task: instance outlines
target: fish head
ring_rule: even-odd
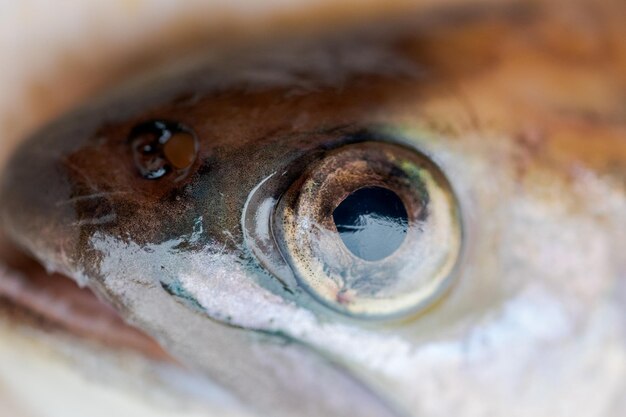
[[[128,85],[48,125],[21,146],[8,165],[1,190],[3,228],[52,270],[64,272],[111,303],[129,322],[143,329],[179,360],[201,370],[261,412],[277,415],[380,416],[506,414],[514,403],[519,415],[565,415],[620,411],[626,365],[624,230],[626,223],[626,150],[623,100],[626,80],[617,72],[626,47],[615,47],[614,54],[596,55],[596,49],[578,50],[545,35],[556,15],[530,7],[504,7],[411,16],[376,26],[255,44],[167,69]],[[572,61],[592,58],[603,65],[572,67]],[[588,391],[598,394],[575,403],[570,400]]]

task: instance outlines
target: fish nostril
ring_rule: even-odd
[[[178,178],[184,177],[196,159],[198,151],[198,141],[194,133],[188,128],[178,123],[157,120],[145,122],[134,127],[130,134],[129,141],[132,149],[135,166],[144,179],[156,180],[164,177],[171,172],[177,173]]]

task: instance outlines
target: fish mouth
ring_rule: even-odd
[[[59,334],[85,340],[111,350],[132,352],[160,362],[176,363],[176,361],[152,338],[137,328],[127,324],[117,311],[108,303],[95,295],[89,288],[79,286],[75,281],[60,273],[48,273],[42,265],[24,252],[8,242],[0,236],[0,316],[14,324],[31,327],[48,333]]]

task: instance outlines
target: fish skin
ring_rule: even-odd
[[[74,327],[92,319],[93,333],[87,336],[81,331],[64,329],[58,317],[44,313],[44,305],[29,310],[15,298],[13,304],[6,302],[15,294],[31,298],[26,304],[47,296],[45,285],[33,292],[30,287],[34,285],[27,277],[0,265],[0,313],[0,334],[3,342],[0,346],[0,415],[23,417],[42,416],[51,417],[93,415],[207,417],[214,416],[247,417],[255,415],[205,377],[161,356],[154,355],[154,346],[147,350],[118,343],[128,335],[128,331],[137,332],[133,327],[117,328],[118,334],[108,334],[104,344],[92,336],[108,322],[83,311],[81,317],[67,317],[65,321],[75,320]],[[48,304],[59,314],[77,314],[71,306],[64,305],[66,299],[58,294]],[[60,281],[60,285],[72,287],[73,282],[63,277],[47,277],[53,281]]]
[[[102,137],[112,137],[134,122],[142,105],[103,105],[113,127],[98,131],[103,107],[88,108],[71,117],[81,120],[77,127],[61,121],[21,148],[5,176],[2,196],[5,224],[15,238],[47,264],[83,282],[108,299],[133,323],[148,332],[180,359],[205,371],[259,409],[277,415],[355,415],[354,405],[364,407],[357,415],[448,415],[452,412],[469,416],[506,413],[514,403],[517,415],[620,415],[626,365],[623,291],[624,257],[614,249],[623,246],[625,225],[624,156],[623,79],[607,75],[620,66],[610,55],[601,69],[569,70],[559,54],[545,54],[536,43],[524,43],[534,32],[507,22],[502,33],[497,15],[489,27],[511,50],[495,48],[490,44],[457,44],[458,38],[474,39],[461,29],[459,38],[435,37],[432,42],[458,46],[461,58],[476,52],[488,52],[459,70],[455,60],[437,56],[436,47],[414,55],[375,40],[364,55],[398,58],[395,65],[380,67],[381,59],[371,59],[351,68],[348,59],[356,44],[352,41],[321,59],[316,46],[311,53],[322,74],[320,85],[296,84],[305,104],[314,107],[322,89],[333,90],[351,77],[337,78],[322,72],[328,62],[347,62],[344,74],[372,73],[383,78],[368,85],[369,92],[348,84],[327,112],[316,107],[310,126],[322,120],[332,127],[321,134],[354,134],[346,125],[357,125],[381,136],[396,138],[427,153],[441,166],[454,184],[467,220],[468,244],[464,267],[455,286],[441,303],[423,316],[398,323],[371,324],[337,316],[309,302],[285,298],[264,286],[266,275],[259,267],[239,260],[246,249],[240,230],[241,206],[253,186],[272,172],[272,163],[242,179],[236,172],[227,193],[232,216],[217,222],[201,198],[214,195],[210,176],[215,166],[189,181],[196,194],[179,205],[161,188],[141,206],[143,223],[133,227],[124,194],[106,196],[116,215],[115,224],[77,223],[88,210],[56,203],[76,197],[72,175],[59,175],[59,162],[71,161],[73,172],[111,188],[111,181],[74,163],[92,159]],[[269,73],[257,70],[247,84],[250,96],[271,92],[295,81],[269,63]],[[511,81],[527,81],[526,70],[544,86],[553,85],[552,74],[563,74],[562,82],[528,96]],[[237,72],[216,83],[209,77],[203,109],[210,108],[212,89],[242,82]],[[171,92],[153,100],[166,103],[157,111],[177,118],[190,109],[168,101]],[[163,289],[161,265],[168,271],[165,275],[184,290],[174,294]],[[258,117],[276,122],[266,130],[276,133],[283,107]],[[164,206],[181,216],[165,221],[157,221]],[[517,71],[507,66],[512,59],[536,66]],[[469,104],[455,92],[440,96],[455,81]],[[16,189],[15,184],[43,184],[47,193],[33,187]],[[570,93],[573,85],[585,87],[583,96]],[[593,133],[594,143],[585,143],[580,133]],[[276,136],[268,135],[254,141],[267,145]],[[27,163],[38,167],[38,178],[31,177]],[[233,67],[246,69],[250,63],[235,60]],[[289,143],[278,142],[265,158]],[[246,119],[247,96],[239,110]],[[360,104],[370,94],[380,100]],[[506,64],[493,65],[491,53]],[[285,125],[309,132],[306,120],[303,126]],[[595,399],[582,395],[587,391],[596,393]],[[598,107],[601,116],[588,117]]]

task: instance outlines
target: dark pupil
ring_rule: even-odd
[[[402,243],[406,236],[408,225],[408,215],[403,203],[396,193],[388,189],[380,187],[366,187],[355,191],[340,203],[333,213],[334,221],[341,238],[348,249],[355,255],[367,261],[375,261],[380,260],[394,253]]]

